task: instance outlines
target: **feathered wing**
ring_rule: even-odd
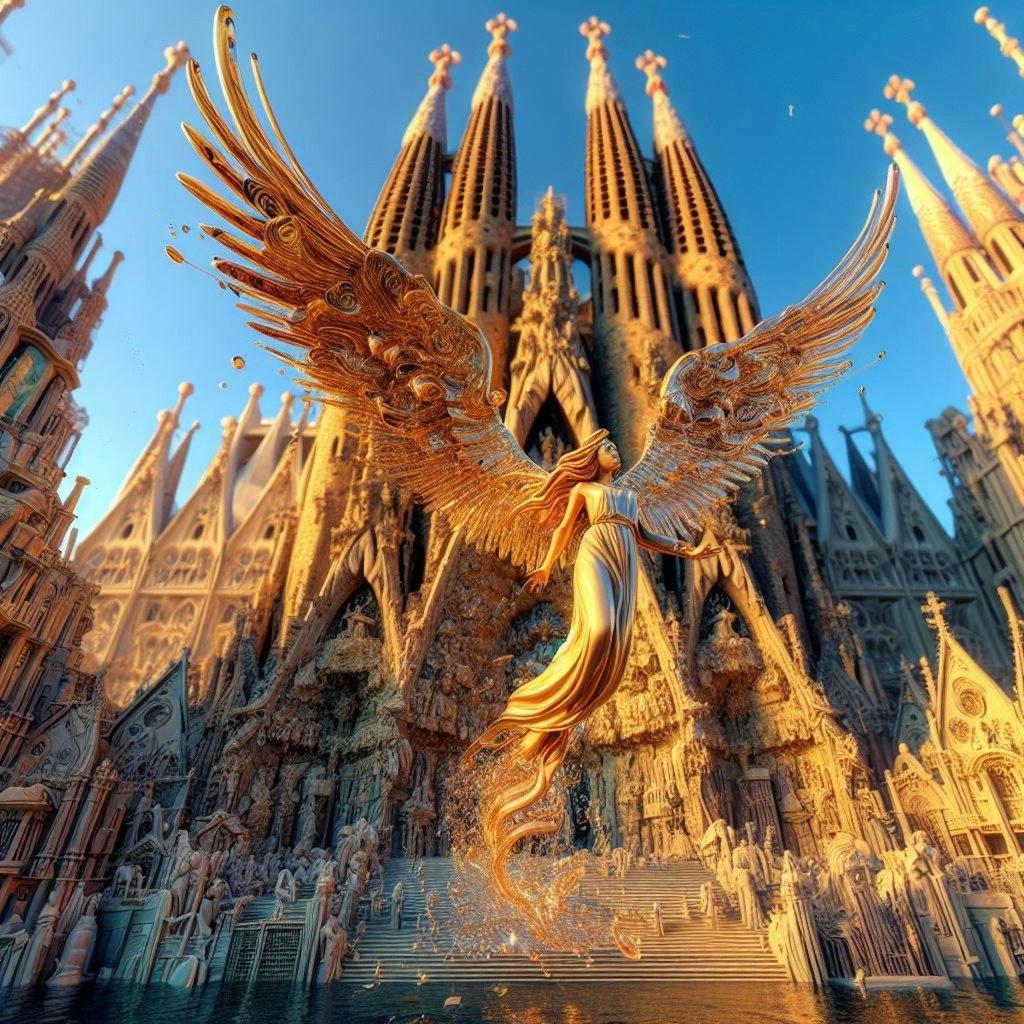
[[[265,132],[242,85],[236,60],[233,13],[222,6],[215,17],[215,42],[218,76],[235,127],[228,126],[210,99],[195,60],[188,65],[188,80],[196,103],[217,144],[186,124],[185,133],[203,160],[244,206],[228,201],[189,175],[177,175],[187,189],[248,239],[203,224],[202,229],[246,263],[217,259],[213,264],[232,281],[234,290],[258,301],[240,308],[258,318],[251,326],[264,335],[299,349],[294,357],[272,350],[302,372],[327,401],[345,408],[368,434],[371,459],[389,478],[410,490],[431,509],[441,512],[475,544],[525,566],[539,565],[551,533],[514,510],[547,476],[520,448],[497,414],[505,395],[490,389],[491,353],[479,329],[438,301],[425,279],[411,275],[388,254],[366,247],[333,212],[300,167],[282,135],[266,97],[255,54],[251,68],[276,145]]]
[[[842,357],[874,316],[873,304],[883,285],[875,279],[886,257],[898,186],[898,172],[892,165],[884,193],[877,193],[863,231],[838,266],[803,302],[762,323],[739,340],[688,353],[675,362],[663,381],[658,421],[651,426],[643,456],[617,483],[638,493],[641,523],[655,533],[688,542],[700,533],[709,513],[762,468],[771,454],[770,434],[790,425],[814,407],[823,391],[850,368]]]

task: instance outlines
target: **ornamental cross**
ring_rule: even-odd
[[[603,44],[603,38],[611,34],[611,28],[609,24],[592,15],[589,19],[580,25],[579,31],[589,42],[586,56],[588,60],[592,60],[596,57],[607,58],[607,51]]]
[[[434,71],[427,84],[447,90],[451,88],[452,82],[449,72],[450,67],[461,62],[461,54],[452,48],[449,43],[444,43],[440,48],[432,50],[427,59],[434,65]]]
[[[485,24],[485,29],[492,34],[492,42],[488,48],[488,54],[493,55],[497,53],[507,57],[511,52],[507,39],[508,34],[517,31],[517,24],[515,20],[509,17],[502,11],[496,17],[488,20]]]
[[[865,131],[884,137],[889,131],[889,129],[893,122],[893,117],[887,113],[883,113],[876,108],[871,110],[868,117],[864,122],[864,127]]]
[[[944,617],[943,613],[947,606],[945,602],[940,601],[934,592],[928,591],[926,597],[926,603],[920,608],[926,615],[926,621],[929,626],[937,631],[940,635],[944,636],[948,634],[948,626]]]
[[[647,77],[646,94],[653,97],[658,91],[668,94],[668,89],[659,72],[667,66],[667,59],[649,49],[636,58],[635,65],[637,69],[645,73]]]
[[[912,103],[911,94],[917,86],[912,80],[903,78],[894,74],[887,81],[883,89],[883,93],[886,98],[908,106]]]
[[[886,98],[907,106],[907,117],[916,128],[926,113],[926,109],[920,102],[913,100],[911,94],[917,86],[912,80],[903,78],[897,75],[891,75],[883,89],[883,94]]]

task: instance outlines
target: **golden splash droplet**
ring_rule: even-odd
[[[166,255],[176,264],[181,264],[185,262],[185,258],[178,250],[171,246],[166,246],[165,251]]]
[[[245,359],[241,355],[236,355],[231,358],[231,363],[234,368],[238,370],[244,369],[246,365]]]

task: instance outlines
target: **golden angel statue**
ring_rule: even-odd
[[[606,431],[598,430],[547,473],[523,452],[498,415],[506,394],[491,388],[491,352],[477,327],[439,301],[425,278],[409,274],[391,255],[368,247],[337,217],[298,164],[269,105],[255,54],[251,71],[273,139],[267,134],[243,87],[236,59],[233,15],[221,6],[214,27],[217,69],[233,126],[214,107],[194,59],[187,65],[190,88],[214,141],[187,125],[184,130],[200,156],[240,203],[229,202],[194,177],[178,175],[185,187],[241,234],[203,228],[244,262],[214,261],[236,290],[259,304],[241,304],[258,332],[299,352],[272,351],[301,371],[326,402],[341,405],[362,424],[377,468],[478,546],[528,570],[531,584],[543,587],[554,567],[572,560],[573,603],[569,635],[544,672],[512,692],[504,713],[465,751],[464,762],[486,748],[513,759],[520,771],[493,776],[498,781],[480,812],[494,886],[527,914],[545,914],[519,892],[507,869],[514,845],[526,835],[557,830],[560,823],[525,814],[547,793],[575,728],[613,695],[627,666],[636,609],[639,547],[689,558],[714,553],[704,529],[710,512],[763,467],[771,453],[773,432],[795,422],[849,366],[842,356],[871,320],[892,223],[898,176],[892,167],[884,194],[877,195],[862,233],[834,271],[803,302],[760,324],[742,339],[685,354],[665,374],[657,414],[640,461],[621,476],[619,456]]]

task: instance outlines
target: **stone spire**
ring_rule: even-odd
[[[35,111],[30,119],[20,130],[20,134],[26,139],[52,114],[56,111],[61,100],[76,88],[76,83],[69,79],[63,81],[60,87],[49,96],[48,100]]]
[[[88,157],[67,187],[66,192],[90,203],[97,218],[95,227],[106,217],[120,189],[141,135],[158,97],[168,91],[173,74],[187,61],[189,54],[185,44],[181,42],[165,50],[166,67],[155,75],[149,88],[127,117]]]
[[[974,21],[978,24],[983,26],[989,34],[999,45],[1001,54],[1017,64],[1021,77],[1024,77],[1024,55],[1019,40],[1008,35],[1005,24],[997,21],[986,5],[977,9],[974,15]]]
[[[129,84],[124,87],[121,92],[112,99],[110,107],[103,111],[97,119],[86,131],[80,140],[66,157],[63,163],[65,170],[72,171],[88,149],[97,138],[105,132],[108,126],[115,116],[125,105],[130,97],[135,94],[135,87]]]
[[[1002,272],[1007,275],[1024,266],[1024,218],[981,169],[942,132],[927,114],[925,106],[911,97],[916,83],[893,74],[883,90],[885,97],[904,105],[907,109],[908,120],[924,134],[940,167],[943,176],[953,193],[973,233],[982,243]]]
[[[34,144],[37,151],[41,154],[45,151],[50,140],[55,136],[65,134],[58,128],[70,115],[70,108],[63,107],[58,109],[54,117],[47,125]]]
[[[446,43],[428,56],[435,69],[428,81],[428,90],[403,136],[401,148],[378,198],[364,235],[367,245],[391,252],[412,272],[430,275],[428,251],[436,242],[443,196],[446,135],[445,94],[451,87],[450,68],[461,61],[461,55]]]
[[[684,309],[676,311],[680,329],[686,332],[688,349],[736,339],[751,330],[760,319],[754,291],[727,216],[687,130],[669,99],[669,90],[660,72],[667,66],[667,60],[649,50],[636,59],[636,67],[647,76],[646,92],[653,104],[655,152],[661,168],[659,192],[667,223],[668,243],[683,292]]]
[[[461,56],[446,43],[428,55],[434,67],[426,94],[403,136],[401,147],[369,219],[364,238],[368,245],[393,253],[411,271],[432,278],[444,191],[444,166],[446,142],[445,96],[451,85],[450,68],[461,61]],[[284,590],[284,622],[304,612],[311,598],[318,592],[329,569],[331,533],[344,516],[359,463],[359,432],[344,409],[325,405],[316,430],[316,438],[304,473],[293,549]]]
[[[996,286],[998,279],[982,247],[945,200],[925,177],[903,148],[901,141],[890,130],[893,118],[874,108],[864,123],[865,131],[881,136],[885,153],[895,160],[901,172],[901,179],[927,245],[958,309],[962,309],[986,288]]]
[[[94,282],[83,298],[81,305],[73,317],[57,333],[58,348],[63,356],[73,365],[78,367],[88,355],[92,346],[92,335],[108,305],[106,295],[117,269],[125,257],[121,251],[115,251],[106,272]]]
[[[926,274],[924,266],[918,265],[912,269],[913,276],[920,281],[921,290],[943,328],[948,328],[949,314],[945,308],[933,282]]]
[[[188,52],[183,42],[165,50],[166,67],[154,77],[150,88],[128,117],[96,147],[48,205],[34,209],[31,239],[16,253],[8,243],[0,240],[3,264],[13,267],[0,289],[0,359],[5,359],[9,353],[14,326],[34,326],[52,296],[54,288],[70,274],[87,239],[106,217],[120,189],[142,132],[158,95],[168,91],[171,75],[187,60]],[[68,158],[67,167],[71,168],[85,149],[78,146]],[[109,110],[99,119],[105,124],[113,114]],[[113,107],[128,96],[123,92]]]
[[[586,221],[591,240],[591,268],[598,383],[605,389],[598,399],[603,419],[620,448],[626,465],[639,457],[662,376],[681,351],[674,307],[670,299],[671,265],[658,231],[658,218],[645,167],[626,110],[608,68],[608,53],[603,41],[612,29],[594,16],[579,27],[588,44],[586,54],[591,69],[586,98],[587,128],[585,174]]]
[[[611,26],[592,14],[588,20],[580,25],[579,31],[588,41],[586,57],[590,65],[590,72],[585,103],[585,111],[589,115],[593,109],[604,103],[622,102],[617,87],[607,64],[608,52],[603,43],[604,38],[612,33]]]
[[[502,388],[506,377],[511,279],[511,250],[516,211],[516,176],[512,97],[507,65],[510,49],[507,36],[516,29],[516,22],[502,13],[485,23],[492,40],[488,48],[488,60],[473,95],[470,118],[453,163],[451,185],[443,210],[441,235],[435,261],[436,289],[441,300],[476,323],[487,339],[493,355],[493,386]]]

